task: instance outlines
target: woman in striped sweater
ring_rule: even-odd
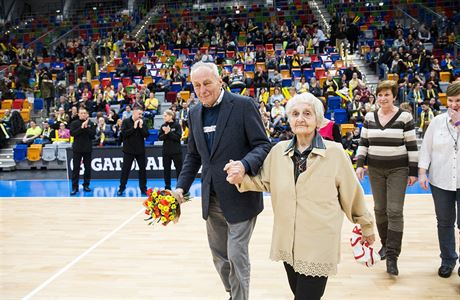
[[[357,152],[358,160],[356,174],[361,181],[364,176],[364,165],[366,161],[374,200],[374,208],[377,227],[383,248],[379,252],[382,258],[386,260],[387,272],[392,275],[398,275],[397,259],[401,251],[401,247],[403,231],[403,210],[406,185],[413,185],[417,179],[417,172],[418,152],[413,118],[410,113],[402,110],[394,105],[398,91],[397,82],[387,80],[379,83],[376,90],[379,109],[373,112],[366,114],[361,135],[361,139]]]

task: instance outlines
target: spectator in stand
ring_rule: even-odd
[[[257,88],[258,87],[268,87],[268,76],[267,72],[262,69],[261,67],[257,67],[257,69],[254,75],[253,85]]]
[[[437,222],[437,231],[441,261],[441,265],[438,270],[438,276],[445,278],[450,277],[453,270],[459,257],[457,252],[455,230],[455,222],[457,219],[457,229],[460,229],[460,160],[458,159],[459,151],[460,119],[460,82],[456,82],[448,86],[447,91],[446,90],[448,111],[435,117],[432,121],[425,134],[419,154],[419,180],[420,186],[427,191],[430,185],[434,203]],[[457,273],[460,277],[460,266]]]
[[[335,96],[337,91],[339,90],[339,86],[332,76],[333,75],[329,73],[328,72],[327,77],[323,84],[323,94],[326,98],[330,96]]]
[[[59,130],[58,128],[57,133],[56,142],[59,143],[69,143],[70,141],[70,130],[67,128],[66,127],[64,123],[60,123],[59,126]]]
[[[281,88],[279,87],[275,87],[274,90],[274,94],[270,97],[269,102],[269,104],[270,108],[274,106],[275,102],[276,101],[283,102],[284,98],[284,96],[281,92]]]
[[[152,120],[153,123],[154,118],[158,113],[159,100],[155,97],[155,93],[150,91],[149,96],[145,101],[145,113],[146,117]]]
[[[97,121],[96,133],[95,138],[94,145],[97,146],[102,147],[102,146],[114,144],[115,142],[113,135],[113,131],[111,129],[110,125],[106,124],[105,119],[106,118],[100,117]]]
[[[377,226],[382,245],[379,253],[382,259],[386,259],[387,272],[395,276],[399,274],[397,262],[401,250],[403,231],[403,210],[406,187],[414,184],[417,179],[417,146],[414,122],[411,114],[400,109],[394,105],[398,89],[396,82],[389,80],[378,83],[376,91],[380,108],[375,112],[366,114],[361,133],[361,139],[357,153],[358,159],[356,173],[361,181],[364,177],[364,166],[366,159],[374,201],[374,208]],[[386,189],[389,185],[392,189]]]
[[[295,88],[296,92],[300,94],[301,93],[308,92],[309,90],[309,85],[306,81],[306,79],[303,75],[300,79],[299,83],[298,81]]]
[[[422,110],[420,116],[420,128],[422,132],[422,137],[423,137],[429,125],[434,117],[434,114],[430,107],[429,102],[430,101],[424,101],[421,106]]]
[[[274,103],[274,105],[271,110],[271,116],[274,128],[275,127],[276,128],[281,126],[285,121],[285,116],[286,118],[284,107],[282,106],[281,105],[279,100],[275,100]]]
[[[282,82],[282,75],[276,70],[274,70],[274,74],[270,79],[270,84],[271,86],[280,87]]]
[[[81,94],[84,92],[85,88],[89,91],[93,90],[92,89],[91,83],[88,82],[86,77],[84,76],[83,76],[81,81],[78,86],[78,93]]]
[[[122,120],[124,120],[132,117],[133,111],[132,113],[131,107],[132,106],[128,105],[125,107],[125,111],[122,114]]]
[[[118,118],[116,124],[112,125],[113,139],[114,137],[115,145],[119,146],[120,144],[121,146],[121,132],[122,124],[123,120]]]
[[[315,96],[316,97],[320,97],[322,96],[321,91],[321,89],[319,84],[315,77],[311,77],[310,80],[309,88],[309,92]]]
[[[410,91],[408,95],[408,100],[414,108],[420,107],[419,106],[424,102],[425,98],[425,94],[421,88],[421,84],[418,82],[416,82],[413,87]]]
[[[42,132],[42,129],[38,126],[37,126],[35,121],[31,120],[29,123],[29,127],[26,132],[22,140],[22,143],[29,145],[30,145],[34,143],[36,138],[39,138]]]
[[[428,30],[424,24],[423,23],[420,27],[418,34],[418,39],[423,43],[427,43],[431,42],[431,34],[429,30]]]
[[[50,126],[49,122],[45,120],[42,124],[43,128],[42,132],[40,136],[43,145],[52,143],[52,139],[53,139],[55,134],[51,127]]]
[[[41,97],[45,100],[46,106],[46,110],[47,114],[49,114],[51,109],[54,105],[54,86],[53,81],[49,79],[48,75],[44,75],[43,78],[41,82]]]

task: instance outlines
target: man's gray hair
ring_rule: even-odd
[[[303,93],[295,95],[294,97],[289,100],[286,106],[286,113],[289,119],[293,109],[297,104],[304,103],[309,105],[313,108],[316,118],[317,123],[318,127],[323,122],[324,116],[324,107],[322,101],[320,100],[312,94],[308,92]]]
[[[193,74],[198,70],[202,68],[207,68],[211,70],[217,78],[221,78],[220,77],[217,66],[216,64],[209,62],[204,62],[200,61],[196,63],[191,67],[191,71],[190,76],[193,77]]]

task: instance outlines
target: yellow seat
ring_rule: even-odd
[[[253,79],[254,77],[254,72],[252,71],[246,71],[245,73],[245,77],[248,78]]]
[[[39,161],[41,158],[42,149],[42,145],[40,144],[33,144],[28,148],[27,153],[27,159],[30,161]]]
[[[20,112],[21,117],[23,118],[24,122],[29,122],[30,120],[30,109],[22,109]]]
[[[159,59],[161,63],[166,63],[168,57],[166,56],[161,56]]]
[[[281,74],[282,78],[291,78],[290,70],[288,69],[283,69],[282,71],[281,69]]]
[[[6,99],[1,101],[1,109],[11,109],[12,107],[13,100],[9,99]]]
[[[143,84],[148,85],[151,83],[153,83],[153,78],[150,76],[145,76],[143,80]]]
[[[399,77],[397,74],[388,74],[388,80],[398,81]]]
[[[348,132],[352,132],[352,134],[355,128],[355,125],[353,124],[341,124],[340,128],[341,130],[341,135],[344,136]]]
[[[23,109],[29,109],[30,108],[30,104],[26,99],[23,103]]]
[[[95,89],[93,88],[97,85],[100,86],[100,83],[98,79],[92,79],[91,81],[91,85],[93,89]]]
[[[183,61],[179,59],[177,60],[176,60],[175,64],[179,69],[182,68],[183,64]]]
[[[344,67],[344,64],[342,60],[336,60],[334,64],[336,68],[336,69],[340,69]]]
[[[5,111],[4,109],[0,109],[0,119],[4,117]]]
[[[441,103],[443,106],[447,106],[447,97],[446,93],[439,93],[439,99]]]
[[[320,76],[319,81],[320,86],[322,89],[325,81],[326,81],[327,77],[323,77],[325,76],[321,77]]]
[[[186,101],[188,101],[190,97],[190,91],[180,91],[181,98]]]
[[[450,77],[451,73],[449,72],[440,72],[440,81],[445,82],[450,82]]]
[[[107,72],[111,73],[109,72],[115,72],[116,68],[114,67],[116,66],[111,64],[107,66]]]
[[[256,71],[259,67],[260,68],[264,71],[266,71],[266,67],[264,62],[257,62],[256,65]]]

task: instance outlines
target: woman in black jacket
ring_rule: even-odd
[[[163,158],[164,173],[165,189],[171,189],[171,163],[173,160],[176,170],[176,178],[178,178],[182,168],[182,150],[180,140],[181,142],[181,128],[178,122],[175,121],[175,113],[171,110],[166,110],[163,114],[164,121],[165,123],[161,126],[159,134],[159,140],[163,141],[163,148],[162,152]]]

